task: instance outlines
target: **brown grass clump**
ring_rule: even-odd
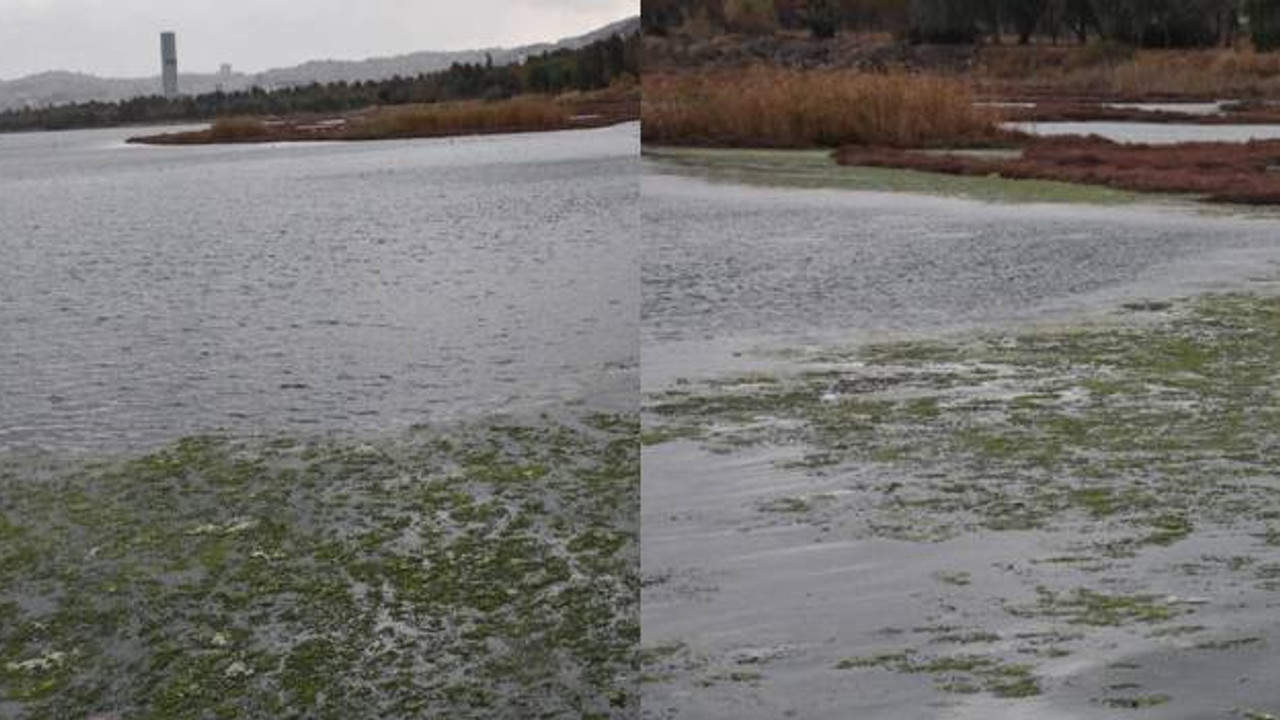
[[[250,117],[231,117],[229,118],[220,118],[214,121],[209,131],[211,136],[220,141],[230,141],[250,139],[265,137],[269,134],[269,129],[261,119]]]
[[[689,73],[649,74],[643,78],[642,133],[644,141],[659,144],[794,148],[851,144],[874,144],[898,147],[980,145],[1000,137],[994,112],[974,106],[971,92],[964,81],[931,75],[877,74],[845,70],[793,70],[758,67]]]
[[[473,133],[493,133],[560,129],[568,126],[569,114],[564,105],[551,98],[527,97],[497,102],[472,101],[426,105],[384,107],[371,113],[353,118],[344,133],[345,139],[440,136]]]
[[[1246,143],[1186,143],[1174,145],[1146,145],[1120,144],[1096,136],[1029,139],[1020,157],[1011,159],[954,154],[933,154],[886,148],[848,147],[838,150],[837,161],[842,165],[889,167],[974,176],[996,175],[1012,179],[1038,179],[1110,186],[1131,191],[1194,194],[1212,201],[1257,204],[1280,204],[1280,145],[1280,141],[1257,141]]]

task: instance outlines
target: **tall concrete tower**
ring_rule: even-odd
[[[162,78],[164,97],[171,98],[177,97],[179,91],[178,86],[178,76],[176,42],[175,32],[161,32]]]

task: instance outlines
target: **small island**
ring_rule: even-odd
[[[266,143],[312,141],[352,141],[520,133],[599,128],[640,119],[640,96],[638,84],[621,82],[600,91],[553,96],[529,95],[494,101],[474,100],[373,107],[339,114],[313,114],[262,117],[242,116],[219,118],[206,129],[130,137],[128,143],[156,145],[191,145],[237,143]]]

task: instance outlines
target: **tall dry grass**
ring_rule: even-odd
[[[997,89],[1015,93],[1027,89],[1083,95],[1141,97],[1162,96],[1193,97],[1210,99],[1231,98],[1280,97],[1280,53],[1259,53],[1246,49],[1164,50],[1138,50],[1100,43],[1076,48],[983,48],[979,78],[994,81]]]
[[[551,130],[565,127],[569,122],[570,114],[565,105],[552,98],[542,97],[521,97],[495,102],[471,101],[409,106],[386,107],[351,119],[344,134],[349,139],[365,139],[391,137],[414,137],[473,133],[512,132],[538,130]]]
[[[261,119],[252,117],[228,117],[216,119],[212,124],[209,131],[210,135],[216,140],[225,141],[252,139],[266,136],[269,130]]]
[[[935,76],[900,74],[871,74],[848,70],[795,70],[758,67],[747,69],[647,75],[643,78],[642,131],[644,141],[658,144],[768,147],[789,148],[858,144],[916,147],[973,145],[989,142],[999,135],[995,114],[974,106],[972,95],[965,81]]]

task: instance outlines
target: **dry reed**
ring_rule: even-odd
[[[215,120],[209,130],[210,135],[215,139],[221,141],[230,141],[265,137],[270,131],[261,119],[250,117],[228,117]]]
[[[392,137],[416,137],[473,133],[490,133],[556,129],[568,126],[570,116],[564,105],[551,98],[533,97],[522,97],[496,102],[472,101],[382,108],[375,112],[353,118],[343,135],[349,139],[362,139]]]
[[[643,81],[643,139],[655,144],[797,148],[860,144],[911,147],[974,145],[988,143],[999,136],[995,114],[975,106],[968,85],[960,80],[927,75],[874,74],[845,70],[792,70],[757,67],[749,69],[646,75]]]

